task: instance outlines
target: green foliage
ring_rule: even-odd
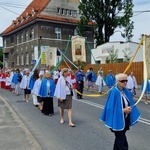
[[[3,68],[3,62],[0,61],[0,67]]]
[[[112,36],[113,35],[116,28],[118,27],[123,28],[125,33],[123,34],[126,39],[127,37],[130,41],[133,35],[132,34],[133,27],[134,29],[133,23],[130,18],[131,18],[133,14],[132,10],[133,6],[132,0],[91,0],[93,1],[86,0],[82,0],[82,1],[79,6],[80,14],[81,16],[80,21],[78,26],[79,32],[83,37],[85,27],[88,23],[89,22],[93,22],[93,25],[91,25],[93,29],[95,38],[97,41],[97,46],[107,42],[109,42],[110,36]]]
[[[126,49],[122,50],[124,54],[124,62],[129,62],[131,58],[131,56],[130,56],[132,52],[131,53],[130,48],[124,48]]]
[[[84,69],[84,67],[86,63],[87,62],[82,61],[78,60],[80,61],[74,61],[73,63],[77,66],[81,66],[81,69]],[[75,66],[74,65],[72,69],[75,70],[76,70]]]
[[[114,46],[112,46],[112,50],[111,48],[108,53],[109,53],[109,57],[106,58],[106,63],[114,63],[118,62],[118,49],[116,49],[115,51]]]

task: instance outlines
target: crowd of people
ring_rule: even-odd
[[[52,73],[50,69],[38,69],[31,71],[27,68],[22,70],[16,69],[17,70],[11,69],[3,70],[5,69],[0,69],[0,78],[1,88],[9,89],[12,92],[16,94],[16,96],[20,95],[20,89],[24,90],[23,99],[25,102],[29,102],[30,98],[30,95],[32,95],[33,105],[39,108],[39,109],[44,115],[51,116],[54,114],[53,98],[56,97],[58,100],[58,106],[60,109],[60,123],[62,124],[65,122],[64,117],[64,110],[67,109],[68,111],[68,125],[71,127],[76,127],[72,120],[72,99],[75,98],[79,99],[83,99],[83,92],[84,86],[87,86],[87,90],[93,92],[95,85],[97,85],[99,94],[103,94],[103,86],[107,86],[109,91],[105,106],[100,118],[105,124],[115,135],[114,150],[128,150],[128,143],[125,134],[129,127],[133,125],[139,120],[140,114],[136,106],[134,106],[134,102],[133,98],[136,94],[137,82],[135,77],[132,71],[128,76],[125,74],[120,74],[114,75],[112,70],[109,70],[105,78],[101,67],[97,74],[93,70],[93,68],[89,68],[85,74],[80,65],[75,72],[68,68],[59,68]],[[150,83],[147,79],[145,94],[145,104],[148,104],[147,97],[150,92]],[[141,84],[141,90],[143,90],[143,81]],[[77,90],[75,93],[75,89]]]

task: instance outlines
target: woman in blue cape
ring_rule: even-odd
[[[43,101],[43,107],[41,112],[45,115],[51,116],[54,112],[53,101],[54,94],[55,88],[55,83],[53,79],[51,77],[49,71],[46,71],[45,75],[43,76],[45,77],[42,81],[41,86],[39,92],[39,96],[42,97]]]
[[[124,88],[126,87],[127,79],[127,75],[125,74],[120,74],[116,75],[116,81],[117,85],[109,92],[108,96],[104,109],[100,118],[100,120],[104,122],[107,127],[111,129],[111,130],[115,135],[114,150],[128,150],[128,144],[125,133],[127,132],[125,131],[129,130],[129,127],[133,125],[137,122],[140,117],[140,114],[136,106],[134,106],[134,101],[131,93],[128,89]]]
[[[97,77],[96,76],[93,70],[93,68],[89,68],[91,69],[87,72],[87,78],[86,76],[88,83],[87,92],[91,86],[91,88],[93,93],[94,89],[94,84],[96,80]]]

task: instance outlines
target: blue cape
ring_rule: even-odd
[[[110,74],[107,74],[106,79],[106,83],[108,87],[113,87],[111,86],[115,85],[116,81],[115,76]]]
[[[120,131],[124,129],[125,125],[123,109],[123,105],[122,101],[121,92],[117,86],[116,86],[109,92],[108,96],[104,109],[100,118],[100,120],[104,122],[106,126],[110,128],[115,131]],[[128,89],[124,88],[123,93],[124,91],[124,93],[128,99],[131,107],[132,107],[132,110],[130,114],[130,126],[134,125],[138,120],[140,116],[140,114],[136,106],[132,106],[134,105],[134,102],[131,93]]]
[[[49,88],[50,92],[50,95],[47,94],[47,80],[45,77],[42,81],[41,86],[39,92],[39,96],[44,97],[54,97],[55,85],[56,87],[54,80],[52,79],[50,79],[50,90]]]
[[[32,75],[31,78],[30,78],[28,87],[31,91],[33,89],[35,81],[36,81],[34,77]]]
[[[13,77],[12,78],[12,83],[17,84],[18,82],[18,76],[21,76],[22,79],[22,75],[19,73],[14,73]]]
[[[148,80],[147,80],[146,84],[146,88],[145,92],[150,92],[150,84]],[[142,82],[141,88],[140,86],[140,88],[142,92],[144,84],[144,79]]]

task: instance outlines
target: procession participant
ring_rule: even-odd
[[[64,109],[68,109],[68,113],[69,125],[71,127],[75,127],[75,126],[72,121],[72,99],[71,88],[73,87],[72,84],[71,79],[68,75],[68,70],[67,68],[63,68],[61,72],[62,74],[62,75],[58,80],[55,91],[54,95],[58,100],[58,105],[60,108],[60,123],[63,124],[64,122]]]
[[[148,105],[148,95],[150,92],[150,83],[147,79],[146,82],[146,88],[144,94],[145,99],[144,100],[145,104]],[[144,80],[143,79],[141,86],[140,90],[141,89],[142,92],[144,84]]]
[[[39,92],[39,96],[42,97],[43,101],[43,107],[41,112],[45,115],[52,116],[50,115],[54,114],[53,100],[55,88],[55,83],[52,77],[51,76],[49,71],[45,71],[44,77],[45,77],[42,81]]]
[[[87,92],[91,86],[91,88],[93,93],[94,89],[94,84],[96,80],[96,76],[93,70],[93,68],[89,68],[91,69],[87,72],[87,78],[86,76],[88,83]]]
[[[106,84],[100,72],[98,76],[95,84],[98,86],[98,91],[101,95],[103,91],[103,86],[107,85]]]
[[[57,82],[60,76],[60,72],[58,68],[57,71],[56,69],[53,73],[53,77],[55,82],[56,85],[57,83]]]
[[[83,99],[82,96],[84,85],[84,79],[85,75],[83,71],[82,71],[80,66],[79,66],[77,71],[75,72],[75,76],[77,84],[77,90],[82,94],[77,93],[77,98],[79,99]]]
[[[72,88],[73,92],[73,98],[75,99],[76,98],[76,94],[74,89],[78,88],[77,87],[77,85],[74,73],[73,72],[71,69],[68,69],[68,75],[71,79],[72,84],[73,86],[73,90]]]
[[[7,73],[6,82],[6,89],[12,90],[11,89],[11,82],[10,73],[8,69]]]
[[[36,80],[39,78],[39,73],[38,69],[35,69],[33,73],[33,75],[31,75],[31,77],[29,81],[29,85],[28,88],[32,91]],[[36,97],[33,93],[32,95],[33,101],[33,106],[34,104],[37,108],[38,106],[39,105],[37,99],[37,95]]]
[[[41,86],[43,75],[43,74],[41,71],[39,74],[39,77],[35,82],[32,92],[32,94],[36,96],[37,98],[38,103],[39,105],[38,106],[41,111],[42,109],[42,104],[43,100],[42,99],[39,95],[39,91]]]
[[[20,70],[18,69],[16,69],[16,71],[13,75],[12,82],[15,86],[15,91],[14,91],[16,95],[19,95],[20,93],[20,84],[22,79],[22,75],[20,74]]]
[[[109,89],[111,88],[115,85],[116,81],[115,77],[112,71],[113,70],[109,70],[107,75],[106,78],[106,83]]]
[[[23,100],[26,100],[24,101],[29,102],[29,98],[31,93],[31,91],[28,86],[29,86],[29,82],[31,75],[29,70],[26,70],[25,73],[25,75],[24,75],[20,84],[20,88],[24,90],[24,95]]]
[[[116,76],[116,83],[117,85],[110,90],[107,98],[106,105],[105,103],[104,109],[100,118],[100,120],[104,122],[106,126],[107,127],[113,132],[115,136],[114,149],[115,150],[128,150],[128,144],[126,136],[126,131],[129,130],[130,126],[134,125],[138,120],[140,118],[140,114],[136,106],[134,106],[134,101],[131,93],[126,87],[127,79],[127,75],[122,73],[117,75]]]
[[[14,93],[15,89],[15,84],[12,82],[13,76],[16,71],[13,69],[11,69],[10,75],[11,87],[11,92]]]
[[[136,79],[132,71],[127,78],[128,81],[126,86],[131,92],[133,96],[136,95],[136,90],[134,90],[138,88],[138,87]]]

